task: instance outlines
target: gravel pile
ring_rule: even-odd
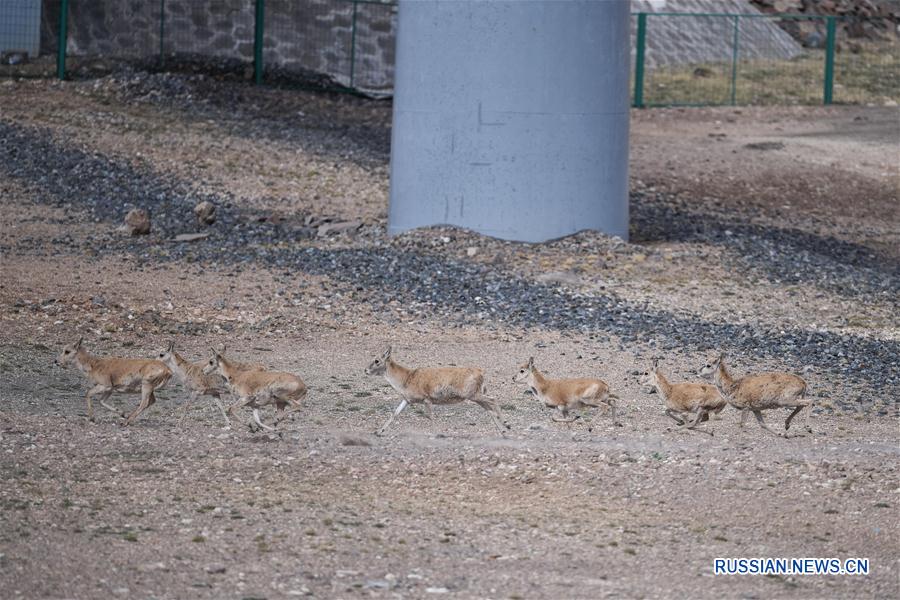
[[[421,232],[388,240],[380,226],[368,226],[351,240],[311,240],[312,233],[302,220],[272,223],[239,210],[228,198],[198,193],[185,183],[161,178],[145,168],[85,152],[41,131],[0,121],[0,173],[29,185],[41,201],[86,212],[93,221],[118,224],[129,208],[149,208],[154,228],[149,242],[111,233],[76,242],[68,236],[53,241],[57,252],[130,253],[143,263],[185,260],[227,268],[236,265],[265,265],[293,273],[324,275],[341,284],[357,300],[388,316],[402,306],[404,315],[491,327],[506,325],[579,331],[600,336],[617,336],[623,344],[639,343],[664,351],[722,349],[775,359],[794,371],[811,365],[882,390],[897,389],[899,342],[798,329],[784,330],[747,322],[714,322],[625,301],[610,289],[586,291],[559,281],[539,282],[518,272],[503,253],[523,245],[484,240],[475,251],[494,256],[495,261],[472,260],[446,248],[467,248],[479,236],[447,229]],[[677,210],[675,202],[659,195],[636,194],[633,199],[635,228],[652,238],[699,241],[726,246],[737,258],[736,268],[750,268],[777,280],[812,282],[845,295],[896,294],[899,280],[896,265],[880,265],[867,249],[826,237],[744,223],[715,214]],[[581,254],[634,253],[639,247],[593,233],[556,243]],[[193,207],[204,199],[220,207],[209,238],[190,243],[168,243],[176,235],[196,230]],[[3,251],[20,252],[28,248],[17,246]]]
[[[788,227],[778,227],[750,222],[745,215],[712,210],[707,204],[699,209],[680,199],[659,193],[637,192],[632,195],[632,232],[635,239],[641,241],[664,241],[699,242],[726,247],[739,258],[734,267],[752,270],[767,278],[784,284],[811,283],[830,292],[846,296],[859,297],[871,294],[882,294],[895,300],[900,292],[900,263],[877,256],[871,248],[832,237]]]
[[[158,72],[136,68],[126,64],[117,68],[106,77],[76,83],[74,92],[119,102],[151,104],[163,109],[214,120],[230,133],[277,141],[284,140],[324,154],[366,165],[379,165],[388,162],[390,137],[390,103],[367,100],[347,94],[301,93],[288,89],[258,88],[249,83],[240,84],[230,75],[216,76],[204,72],[184,73]],[[313,87],[325,85],[318,81]],[[340,118],[335,119],[335,108]]]

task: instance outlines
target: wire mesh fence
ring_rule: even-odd
[[[839,103],[872,103],[877,104],[900,103],[900,40],[897,35],[898,25],[886,19],[871,18],[864,20],[850,20],[847,27],[838,28],[836,36],[836,44],[833,100]],[[871,26],[875,30],[860,36],[859,33]]]
[[[396,3],[371,0],[268,0],[265,5],[265,30],[263,45],[264,76],[270,80],[283,81],[297,81],[323,89],[362,90],[370,94],[390,94],[393,85],[394,41],[396,25]]]
[[[0,5],[0,73],[8,75],[18,75],[25,72],[30,60],[39,56],[41,51],[41,5],[40,0],[4,0]],[[47,61],[48,66],[53,69],[53,61]]]
[[[124,63],[146,70],[228,73],[238,79],[335,91],[356,91],[378,96],[392,93],[397,0],[5,0],[0,3],[0,77],[54,76],[87,77],[106,74]],[[885,19],[771,14],[694,14],[649,12],[632,16],[633,50],[632,92],[634,106],[753,104],[889,103],[900,101],[900,47],[896,23]]]
[[[632,99],[635,106],[782,105],[843,102],[884,104],[900,101],[900,49],[894,24],[886,19],[870,18],[860,21],[872,30],[885,33],[874,40],[870,34],[862,41],[854,41],[854,27],[845,19],[814,15],[641,13],[633,16],[636,44]]]
[[[11,31],[10,36],[0,37],[0,51],[5,53],[0,65],[0,76],[25,77],[47,77],[59,72],[70,78],[101,76],[125,64],[149,70],[229,73],[243,79],[336,91],[359,91],[372,95],[388,95],[392,89],[397,2],[374,0],[153,0],[126,2],[115,0],[3,0],[0,4],[0,32]],[[37,29],[36,43],[24,51],[12,35],[24,36],[29,27]],[[65,39],[63,54],[56,54],[60,39]],[[28,5],[30,12],[18,5]]]

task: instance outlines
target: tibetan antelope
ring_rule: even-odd
[[[254,370],[264,371],[270,368],[262,363],[254,363],[242,362],[234,360],[229,360],[230,365],[237,370],[248,371],[256,371]],[[194,364],[203,365],[203,369],[204,373],[209,374],[213,373],[216,368],[216,362],[214,354],[204,363],[201,361]],[[218,349],[213,350],[224,356],[227,349],[226,344],[222,343]]]
[[[718,414],[724,409],[727,403],[714,385],[699,383],[670,383],[659,368],[659,360],[654,360],[652,368],[646,372],[640,381],[641,385],[648,385],[654,387],[663,400],[666,407],[665,414],[677,422],[679,426],[694,429],[700,422],[708,420],[710,412]],[[689,424],[687,418],[688,414],[694,414],[695,418]]]
[[[94,421],[92,397],[98,394],[100,403],[104,408],[125,417],[124,425],[130,425],[142,412],[156,401],[154,392],[165,385],[172,376],[172,372],[162,363],[156,360],[106,357],[100,357],[90,354],[82,345],[83,337],[76,342],[64,348],[56,361],[59,366],[74,365],[81,370],[94,385],[86,394],[87,412],[90,421]],[[137,392],[141,392],[141,403],[127,417],[105,402],[113,392]]]
[[[159,352],[156,358],[167,366],[190,393],[190,397],[183,403],[179,424],[181,424],[187,414],[187,409],[194,401],[202,396],[210,396],[225,418],[226,425],[230,425],[230,421],[220,400],[226,393],[226,384],[223,378],[214,374],[206,374],[203,370],[206,365],[206,361],[192,362],[186,360],[174,350],[174,342],[170,342],[166,349]]]
[[[411,403],[424,403],[429,419],[433,417],[433,405],[452,404],[467,401],[473,402],[488,412],[501,435],[505,435],[504,427],[509,430],[509,425],[503,422],[496,400],[487,397],[483,371],[478,368],[445,367],[439,368],[407,368],[393,360],[391,354],[392,349],[389,345],[385,352],[370,363],[364,371],[369,375],[383,375],[391,386],[401,395],[402,400],[382,427],[377,431],[377,435],[382,435],[398,415]]]
[[[780,435],[767,426],[762,415],[763,410],[779,408],[794,408],[784,423],[785,431],[789,429],[792,419],[805,408],[807,412],[804,417],[804,427],[807,432],[812,433],[808,423],[813,401],[806,398],[807,385],[805,380],[793,374],[781,372],[772,372],[735,378],[728,372],[724,362],[725,355],[723,353],[700,369],[700,375],[712,379],[723,397],[730,404],[741,412],[740,426],[744,425],[748,413],[752,412],[761,427],[775,435]]]
[[[616,420],[616,395],[609,393],[608,385],[600,379],[585,378],[579,379],[548,379],[535,367],[533,357],[530,357],[527,363],[522,364],[512,380],[517,383],[525,382],[534,396],[544,403],[546,407],[557,409],[563,417],[551,416],[552,420],[558,422],[573,422],[578,416],[569,416],[569,410],[581,410],[588,407],[597,408],[604,404],[610,408],[612,420],[615,425],[619,424]],[[593,425],[591,417],[588,430],[592,431]]]
[[[248,370],[240,368],[240,363],[229,361],[222,352],[212,349],[212,357],[209,364],[203,371],[207,375],[215,373],[223,377],[232,393],[238,398],[237,402],[229,406],[226,413],[230,415],[237,409],[247,406],[252,408],[254,421],[260,428],[272,430],[275,428],[266,425],[261,422],[258,411],[260,407],[273,403],[280,414],[276,419],[275,427],[290,414],[302,408],[301,401],[306,397],[307,388],[301,378],[289,373],[265,370]]]

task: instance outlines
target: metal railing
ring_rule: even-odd
[[[225,71],[256,83],[277,83],[333,91],[360,91],[374,95],[388,95],[392,85],[396,2],[375,0],[149,0],[142,2],[119,2],[115,0],[43,0],[43,56],[0,65],[0,76],[27,77],[46,77],[52,74],[61,79],[104,74],[119,63],[132,63],[149,70]],[[54,66],[48,61],[51,46],[56,60]],[[0,19],[5,18],[0,5]],[[366,53],[356,52],[362,46]]]
[[[786,14],[676,13],[635,13],[633,17],[635,47],[634,52],[632,103],[633,107],[793,104],[831,104],[835,102],[900,102],[900,45],[893,23],[877,19],[869,22],[883,21],[879,29],[885,32],[882,40],[851,40],[842,25],[846,19],[842,17]],[[813,33],[801,43],[781,28],[780,22],[803,21],[812,24]],[[660,38],[667,44],[661,48]]]
[[[375,96],[392,93],[397,0],[147,0],[143,2],[120,2],[112,0],[17,0],[0,5],[0,26],[5,18],[11,29],[26,29],[24,9],[8,14],[10,7],[35,2],[42,4],[41,49],[44,56],[31,57],[3,54],[0,76],[75,77],[101,75],[113,69],[118,61],[133,63],[147,69],[227,72],[243,80],[333,91],[361,91]],[[767,104],[900,103],[900,45],[895,24],[873,18],[860,24],[841,17],[807,15],[706,13],[650,13],[632,14],[633,68],[632,104],[636,107]],[[849,38],[850,26],[867,26],[878,23],[883,39]],[[812,33],[798,36],[801,26]]]

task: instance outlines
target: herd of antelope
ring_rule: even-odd
[[[79,340],[63,349],[56,363],[64,366],[72,364],[82,371],[93,385],[86,394],[88,419],[94,421],[93,398],[97,398],[105,409],[118,413],[106,401],[113,392],[141,392],[140,405],[128,415],[122,414],[125,425],[129,425],[156,400],[154,393],[175,376],[191,395],[182,406],[181,423],[190,404],[202,396],[212,397],[228,425],[236,410],[247,407],[252,410],[251,429],[274,430],[283,419],[301,409],[308,390],[302,379],[294,374],[272,370],[261,364],[238,362],[225,357],[225,347],[213,349],[207,361],[190,362],[176,352],[172,343],[152,360],[93,356]],[[665,414],[677,422],[679,429],[710,432],[696,427],[713,415],[720,413],[728,404],[741,411],[741,427],[751,411],[763,429],[776,435],[765,423],[761,411],[779,408],[794,409],[783,424],[786,433],[794,416],[805,409],[804,429],[811,433],[808,422],[813,403],[806,397],[807,383],[797,375],[781,372],[769,372],[735,378],[725,366],[723,353],[700,369],[700,374],[714,383],[670,383],[656,361],[641,379],[641,385],[654,387],[666,406]],[[389,347],[365,368],[366,375],[383,375],[402,400],[377,433],[381,435],[409,404],[423,404],[430,419],[435,404],[450,404],[471,401],[487,411],[502,436],[511,426],[503,420],[496,400],[488,396],[483,369],[450,367],[432,368],[408,368],[396,362]],[[618,396],[612,394],[604,381],[595,378],[551,379],[538,370],[532,357],[518,368],[512,381],[526,384],[529,391],[547,407],[555,410],[554,421],[569,423],[581,417],[584,410],[606,406],[615,425]],[[263,424],[258,410],[274,404],[277,416],[273,425]],[[229,392],[234,400],[226,410],[220,400]],[[592,430],[592,418],[588,418],[588,431]]]

